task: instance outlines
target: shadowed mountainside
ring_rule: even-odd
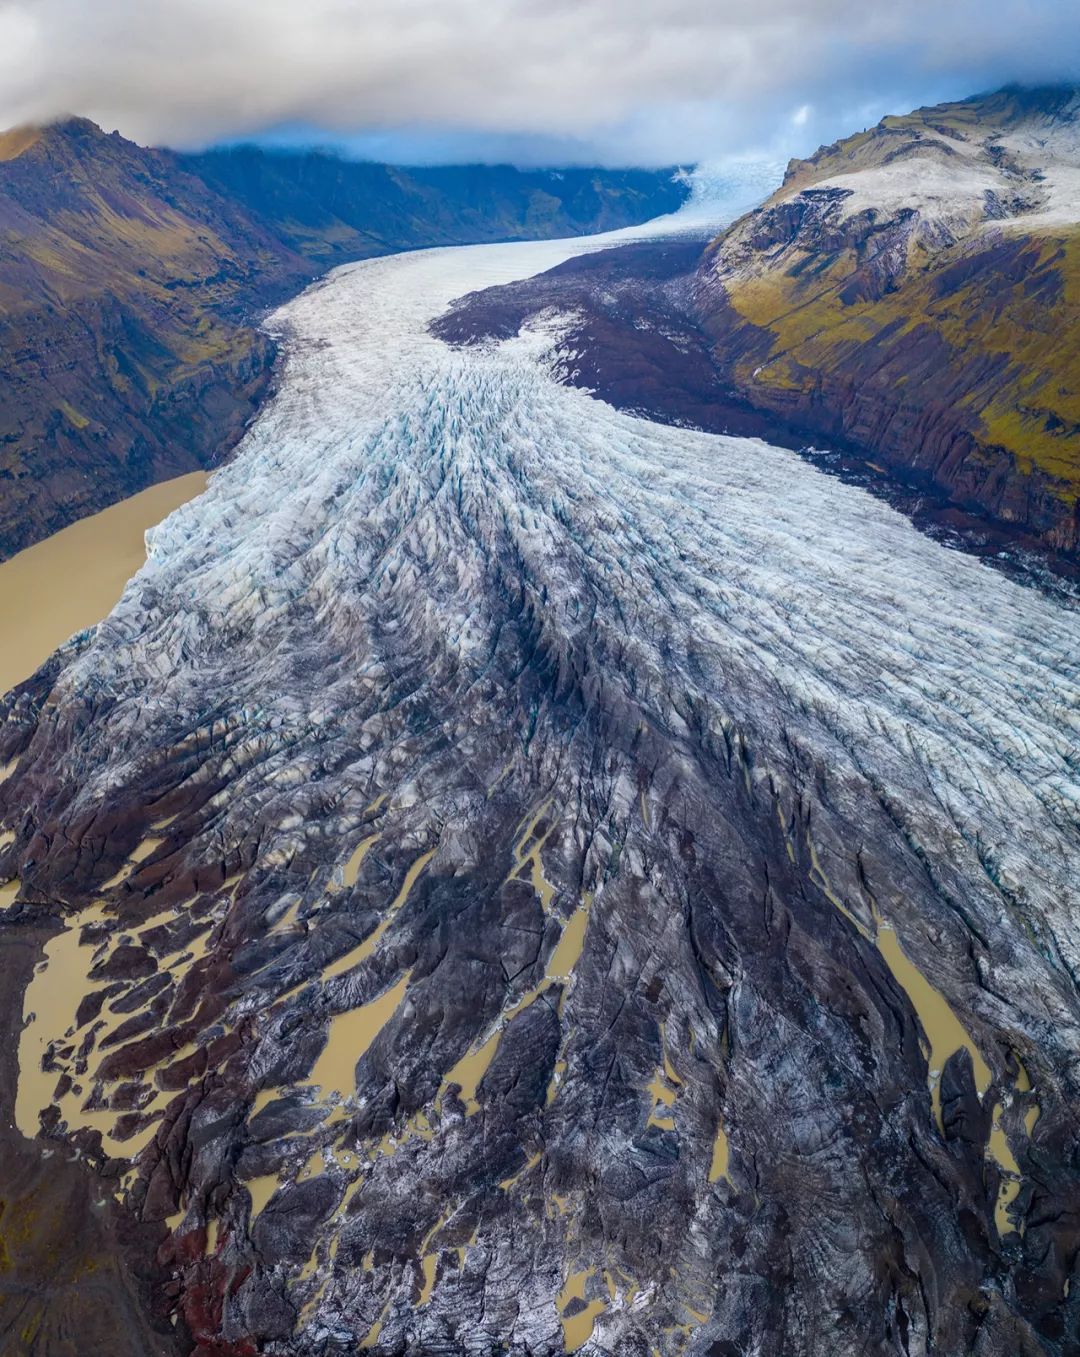
[[[322,266],[415,246],[548,238],[617,229],[678,208],[686,198],[686,187],[667,171],[569,169],[561,170],[518,170],[508,166],[450,166],[407,169],[371,162],[350,162],[320,151],[294,154],[243,146],[180,157],[179,164],[273,231],[290,249]]]
[[[688,191],[667,172],[520,172],[505,166],[412,171],[310,155],[264,154],[250,149],[185,157],[136,145],[80,119],[41,129],[18,129],[0,139],[0,559],[152,482],[208,465],[233,445],[269,387],[274,344],[251,324],[254,314],[291,294],[330,264],[404,248],[512,237],[569,235],[637,222],[679,206]]]

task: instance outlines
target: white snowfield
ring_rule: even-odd
[[[1024,170],[1038,173],[1038,206],[1017,223],[1031,229],[1044,229],[1080,223],[1080,98],[1076,98],[1060,121],[1048,126],[1036,124],[1019,128],[1002,138],[1002,144]]]
[[[288,338],[288,358],[280,391],[203,496],[179,510],[151,534],[151,559],[62,683],[134,685],[130,715],[133,757],[145,683],[231,688],[234,707],[295,713],[281,657],[334,646],[361,654],[372,615],[407,616],[410,630],[427,629],[466,666],[481,666],[494,610],[468,593],[493,534],[504,535],[529,577],[558,582],[545,604],[553,623],[573,635],[585,585],[604,602],[591,624],[624,630],[636,681],[671,720],[685,693],[699,693],[733,715],[795,723],[824,749],[842,745],[873,784],[902,797],[924,847],[998,910],[997,886],[1042,916],[1069,965],[1079,969],[1080,631],[1075,612],[924,536],[884,503],[763,442],[695,433],[628,416],[549,377],[543,349],[559,340],[532,335],[493,348],[453,351],[427,333],[429,321],[465,292],[531,275],[616,238],[426,250],[342,267],[274,315],[273,328]],[[125,740],[118,730],[104,778],[122,777]],[[334,695],[311,696],[310,720],[332,720]],[[292,620],[298,599],[323,634],[297,634]],[[92,778],[82,791],[89,805],[100,790]],[[157,600],[148,620],[146,585]]]
[[[841,206],[842,219],[870,209],[887,218],[913,208],[925,222],[944,226],[958,238],[972,229],[1041,231],[1080,224],[1080,98],[1051,121],[1034,117],[1006,131],[976,124],[964,135],[919,128],[923,152],[899,157],[884,164],[859,168],[824,179],[816,187],[845,188],[851,195]],[[988,212],[988,200],[998,205]]]
[[[815,188],[843,188],[850,194],[841,205],[841,217],[845,219],[871,209],[890,219],[903,211],[915,208],[923,219],[944,224],[959,234],[984,217],[986,194],[990,192],[1006,193],[1014,189],[993,166],[969,161],[944,161],[931,155],[912,156],[893,163],[837,175],[821,181]]]

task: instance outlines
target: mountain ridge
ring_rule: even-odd
[[[780,190],[713,240],[699,273],[695,305],[726,383],[744,400],[816,435],[856,444],[887,465],[919,474],[958,505],[1033,534],[1053,550],[1075,553],[1080,542],[1080,372],[1074,348],[1060,339],[1080,327],[1080,92],[1069,86],[1042,90],[1007,90],[892,118],[790,165]]]
[[[641,220],[679,205],[688,191],[667,173],[589,171],[594,193],[560,199],[558,179],[497,166],[419,172],[277,152],[263,161],[264,175],[280,188],[289,175],[320,164],[324,177],[305,191],[306,221],[292,222],[270,200],[245,202],[229,195],[227,170],[237,164],[237,153],[192,157],[136,145],[83,119],[71,119],[47,127],[14,129],[0,136],[0,344],[7,355],[0,420],[0,559],[155,481],[211,465],[234,444],[271,386],[275,346],[252,320],[336,263],[404,248],[487,239],[504,234],[564,235]],[[336,188],[347,201],[347,221],[319,199]],[[376,231],[363,231],[365,211],[379,223]],[[540,183],[546,182],[543,211],[534,205]],[[438,208],[437,230],[425,221]]]

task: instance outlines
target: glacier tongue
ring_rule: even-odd
[[[661,720],[680,699],[711,701],[741,719],[795,715],[857,753],[861,763],[908,793],[926,792],[931,820],[948,819],[1006,860],[1045,913],[1058,914],[1076,883],[1061,836],[1076,818],[1080,788],[1071,760],[1080,736],[1077,615],[922,537],[894,512],[857,489],[835,484],[783,449],[647,424],[549,381],[528,338],[492,349],[456,354],[427,335],[426,324],[460,293],[548,268],[583,245],[574,241],[422,252],[343,268],[274,317],[291,342],[283,391],[209,492],[151,532],[152,561],[68,679],[76,690],[92,671],[113,683],[138,682],[142,664],[172,666],[189,646],[202,665],[222,663],[255,703],[275,696],[274,672],[249,668],[254,657],[351,644],[390,597],[419,645],[446,645],[457,663],[481,663],[503,604],[480,593],[484,565],[508,553],[525,585],[544,592],[548,624],[567,638],[585,632],[578,621],[583,594],[601,609],[591,624],[627,628],[635,684],[645,683]],[[101,664],[123,636],[133,640],[121,663]],[[227,643],[240,631],[246,649],[232,654]],[[482,630],[476,609],[492,614]]]
[[[452,352],[426,326],[461,293],[538,272],[605,239],[416,252],[341,268],[274,316],[288,353],[277,395],[206,492],[151,533],[149,560],[111,616],[7,708],[0,759],[21,758],[0,792],[23,896],[84,925],[87,988],[103,987],[106,1022],[75,1056],[63,1030],[26,1029],[73,1081],[44,1123],[88,1154],[132,1159],[124,1200],[145,1219],[168,1218],[188,1324],[209,1342],[198,1287],[220,1290],[223,1332],[249,1335],[269,1352],[559,1352],[592,1334],[597,1353],[809,1353],[892,1352],[901,1313],[908,1351],[974,1351],[974,1293],[993,1317],[979,1352],[1011,1354],[1056,1311],[1068,1264],[1058,1202],[1080,1210],[1080,1180],[1067,1148],[1077,1109],[1080,683],[1077,614],[922,536],[887,506],[770,445],[664,427],[622,414],[549,376],[560,318],[499,346]],[[195,1263],[181,1241],[213,1220],[215,1248]],[[335,1093],[311,1081],[315,1062],[344,1071]],[[106,931],[84,913],[100,898],[116,918]],[[368,837],[354,885],[343,865]]]

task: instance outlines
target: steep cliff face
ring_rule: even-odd
[[[272,347],[267,337],[236,321],[236,304],[301,284],[311,273],[308,265],[174,164],[168,156],[102,133],[89,122],[76,121],[5,138],[0,155],[0,555],[6,555],[150,482],[195,469],[236,440],[267,386]]]
[[[1010,91],[893,118],[792,165],[780,190],[715,240],[700,271],[696,305],[724,380],[741,399],[823,439],[843,440],[966,507],[1036,536],[1049,547],[1075,553],[1080,539],[1080,362],[1075,337],[1080,331],[1080,97],[1073,90]]]
[[[573,172],[566,175],[523,174],[505,167],[469,167],[417,172],[341,162],[325,156],[266,156],[251,150],[190,158],[139,147],[82,119],[7,134],[0,143],[0,558],[154,481],[210,464],[233,445],[268,388],[274,345],[250,323],[253,314],[289,294],[331,263],[413,246],[524,235],[558,236],[643,220],[678,205],[688,191],[668,173]]]

